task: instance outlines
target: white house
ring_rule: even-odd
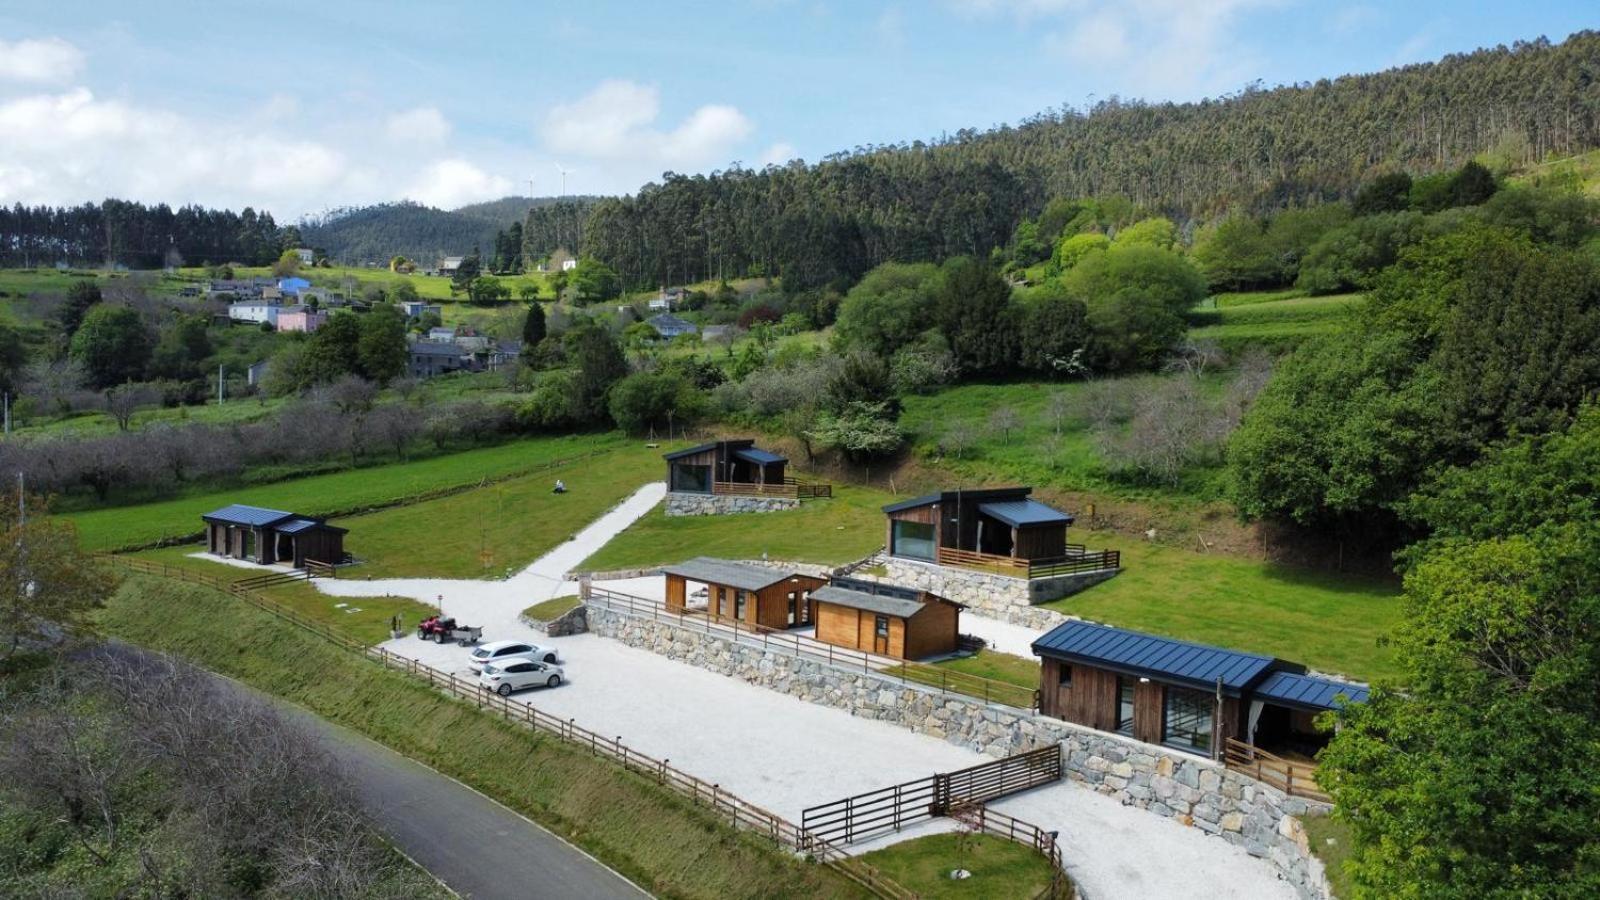
[[[464,258],[460,256],[444,257],[439,263],[437,267],[437,271],[440,276],[450,277],[454,275],[459,268]]]
[[[309,266],[313,264],[315,260],[315,254],[313,249],[301,247],[294,250],[301,264]]]
[[[456,332],[454,328],[450,327],[435,327],[430,329],[425,339],[430,342],[443,343],[454,343],[456,339]]]
[[[562,271],[570,271],[575,269],[578,264],[577,260],[569,258],[562,261]]]
[[[258,302],[233,303],[229,306],[228,313],[230,321],[258,323],[266,322],[276,327],[278,316],[283,308],[280,303]]]

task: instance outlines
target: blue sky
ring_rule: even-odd
[[[563,166],[571,194],[629,192],[666,171],[709,172],[736,161],[750,166],[1012,122],[1045,109],[1118,96],[1180,101],[1228,93],[1256,80],[1271,85],[1370,71],[1486,46],[1600,26],[1591,3],[1312,2],[1308,0],[938,0],[751,0],[727,3],[519,2],[484,0],[464,5],[282,0],[274,4],[9,0],[0,10],[0,202],[71,203],[113,195],[148,201],[268,208],[282,220],[333,207],[407,197],[447,207],[513,193],[559,193]]]

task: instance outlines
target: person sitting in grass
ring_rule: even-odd
[[[556,494],[560,494],[568,492],[563,480],[559,479],[556,481],[552,492]]]

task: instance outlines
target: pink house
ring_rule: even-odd
[[[328,313],[324,311],[300,308],[298,309],[284,309],[279,313],[277,321],[277,331],[291,331],[314,332],[328,321]]]

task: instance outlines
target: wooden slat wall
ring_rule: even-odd
[[[679,575],[666,574],[666,582],[665,603],[668,609],[683,610],[686,606],[686,579]]]
[[[1135,678],[1134,707],[1134,737],[1139,740],[1159,745],[1163,736],[1165,686],[1156,682],[1138,683]]]
[[[1041,559],[1061,556],[1065,545],[1066,533],[1066,525],[1049,526],[1017,529],[1015,556],[1026,559]]]
[[[959,641],[959,609],[951,604],[934,600],[925,600],[923,608],[906,621],[906,658],[914,660],[934,655],[952,652],[957,648]]]
[[[1041,708],[1044,713],[1096,729],[1115,732],[1117,716],[1117,677],[1114,673],[1082,665],[1073,665],[1073,683],[1070,689],[1059,685],[1060,667],[1068,664],[1046,657],[1041,667]]]

